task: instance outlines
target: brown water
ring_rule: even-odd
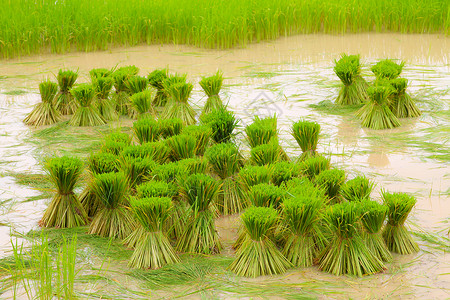
[[[438,148],[449,149],[448,140],[450,92],[449,38],[437,35],[357,34],[343,36],[325,35],[303,35],[252,45],[247,48],[218,51],[181,46],[144,46],[103,52],[62,55],[37,56],[0,62],[0,74],[7,77],[0,81],[0,91],[35,90],[39,81],[58,72],[59,68],[79,69],[82,81],[88,81],[88,71],[95,67],[110,67],[134,64],[141,68],[141,76],[158,67],[169,67],[172,72],[188,72],[191,80],[196,83],[199,77],[222,69],[227,79],[221,95],[240,119],[242,126],[251,122],[254,115],[278,115],[282,144],[290,156],[297,156],[300,152],[289,132],[291,122],[302,117],[317,121],[323,126],[319,151],[329,154],[335,166],[345,168],[351,177],[362,172],[378,183],[374,196],[378,197],[381,188],[414,193],[419,200],[410,217],[414,230],[449,237],[450,205],[448,194],[450,186],[450,174],[447,162],[426,158],[434,153],[432,149],[406,143],[394,136],[404,137],[408,140],[435,141]],[[333,62],[342,52],[359,53],[367,66],[364,70],[369,82],[372,78],[368,66],[378,59],[387,57],[405,60],[406,65],[402,76],[410,80],[409,92],[420,100],[419,104],[424,114],[416,120],[402,121],[403,126],[395,130],[375,131],[360,128],[359,121],[350,115],[328,114],[308,107],[323,100],[334,100],[338,91],[338,81],[332,70]],[[358,279],[345,276],[337,277],[318,271],[315,267],[291,271],[283,276],[248,280],[257,284],[272,285],[283,284],[322,283],[318,289],[324,293],[323,298],[344,299],[351,298],[403,298],[445,299],[450,297],[450,260],[448,254],[433,249],[431,254],[423,251],[415,255],[397,257],[386,273]],[[6,175],[12,172],[43,173],[39,164],[41,153],[28,140],[32,131],[20,122],[39,100],[37,93],[15,96],[0,94],[0,174]],[[0,176],[0,201],[13,200],[0,208],[0,222],[10,226],[0,226],[0,258],[9,250],[9,233],[11,229],[24,232],[36,226],[45,206],[45,201],[22,202],[40,192],[16,184],[12,176]],[[232,253],[230,246],[237,235],[237,216],[217,220],[218,231],[226,247],[225,253]],[[192,102],[201,107],[205,99],[197,84],[192,95]],[[423,242],[419,241],[423,250],[431,250]],[[242,148],[246,154],[248,147],[242,142]],[[431,131],[430,139],[421,137]],[[221,298],[230,298],[228,294],[222,294]]]

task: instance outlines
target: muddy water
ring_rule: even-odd
[[[302,117],[317,121],[323,126],[319,151],[329,154],[335,166],[345,168],[351,177],[362,172],[378,183],[374,196],[378,197],[381,187],[393,191],[406,191],[416,194],[418,202],[411,216],[414,230],[428,232],[448,237],[450,217],[450,200],[448,196],[450,177],[448,163],[428,158],[434,150],[401,142],[393,136],[406,136],[406,140],[420,140],[426,129],[434,133],[429,139],[448,149],[448,140],[450,93],[449,38],[435,35],[362,34],[339,36],[313,35],[292,37],[250,46],[245,49],[214,51],[181,46],[147,46],[92,53],[75,53],[67,55],[39,56],[0,62],[0,75],[5,76],[0,82],[0,91],[36,90],[38,81],[55,73],[62,67],[79,69],[82,82],[87,80],[90,68],[134,64],[140,67],[142,76],[156,67],[168,67],[175,72],[188,72],[192,81],[197,83],[198,77],[222,69],[228,79],[221,95],[240,119],[241,126],[250,123],[254,115],[278,115],[282,144],[292,157],[300,154],[289,132],[291,122]],[[323,100],[332,100],[337,96],[339,82],[333,72],[332,62],[341,52],[360,53],[366,65],[364,71],[368,81],[372,80],[368,65],[380,58],[397,58],[407,61],[402,76],[410,80],[409,93],[418,99],[424,114],[416,120],[402,121],[402,128],[388,131],[363,130],[352,115],[329,114],[308,107]],[[433,253],[421,252],[416,255],[397,257],[386,273],[359,279],[332,276],[311,268],[296,270],[276,278],[260,278],[249,282],[272,284],[324,283],[317,288],[330,298],[411,298],[444,299],[449,297],[450,266],[448,254],[433,249]],[[36,146],[25,141],[32,131],[20,122],[39,99],[38,95],[9,96],[0,94],[0,175],[15,172],[41,172],[39,164],[40,154],[35,151]],[[0,179],[0,201],[14,200],[0,211],[0,224],[6,223],[10,226],[0,226],[0,249],[8,249],[10,230],[26,231],[35,226],[45,206],[45,201],[22,203],[27,198],[39,192],[15,184],[13,177],[3,175]],[[231,253],[230,245],[237,235],[236,216],[219,219],[217,223],[218,230],[227,248],[226,252]],[[192,96],[193,103],[201,107],[205,99],[197,85]],[[419,241],[423,250],[430,250],[424,243]],[[242,142],[242,150],[247,151],[248,147]]]

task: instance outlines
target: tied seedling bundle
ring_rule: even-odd
[[[370,200],[370,195],[374,187],[374,183],[364,176],[358,176],[343,184],[341,188],[341,194],[346,200],[351,201],[357,201]]]
[[[95,104],[96,108],[102,117],[107,120],[114,120],[118,118],[117,112],[115,110],[115,104],[111,100],[109,96],[112,88],[114,84],[114,79],[111,77],[104,77],[100,76],[102,77],[94,78],[92,81],[95,93]]]
[[[162,137],[166,139],[175,135],[177,135],[181,134],[182,130],[184,127],[182,120],[177,118],[171,118],[169,119],[160,119],[158,120],[160,127]]]
[[[212,140],[216,143],[227,143],[231,141],[234,136],[233,132],[236,127],[238,123],[234,114],[226,109],[226,107],[222,107],[215,110],[208,114],[201,115],[201,123],[210,127],[212,131]]]
[[[59,92],[57,97],[55,106],[58,111],[63,115],[68,115],[73,114],[76,110],[78,106],[77,102],[75,102],[73,96],[70,92],[78,77],[78,73],[70,70],[66,70],[64,71],[60,69],[57,76],[57,79],[59,87]]]
[[[212,134],[212,130],[209,126],[205,125],[191,125],[183,128],[182,133],[182,134],[187,135],[194,137],[196,141],[195,154],[195,155],[199,156],[203,156],[205,152],[211,141]]]
[[[223,75],[219,70],[215,75],[208,77],[203,77],[199,83],[204,91],[208,98],[201,114],[207,114],[211,112],[216,109],[223,107],[222,99],[221,101],[219,94],[223,81]]]
[[[401,254],[411,254],[419,251],[419,247],[410,234],[405,225],[406,219],[416,203],[416,199],[412,196],[405,193],[392,193],[384,192],[382,194],[384,203],[388,208],[387,214],[388,218],[386,226],[385,226],[382,234],[387,246],[390,251]]]
[[[304,175],[306,175],[310,180],[314,180],[314,178],[322,172],[322,171],[330,169],[330,160],[322,156],[315,156],[317,157],[312,157],[307,159],[302,162],[301,161],[300,167]]]
[[[241,185],[246,193],[253,186],[262,183],[269,183],[271,176],[271,169],[267,166],[259,166],[245,165],[239,172],[239,178]]]
[[[128,115],[128,101],[130,94],[127,85],[128,79],[138,74],[139,70],[136,66],[126,66],[115,70],[112,76],[114,80],[115,93],[113,97],[113,103],[115,103],[117,112],[122,115]]]
[[[88,217],[84,209],[79,200],[73,191],[82,173],[82,168],[83,164],[80,159],[66,156],[56,157],[50,159],[45,163],[44,167],[49,177],[50,181],[55,188],[55,194],[46,210],[40,223],[43,227],[71,228],[86,225]]]
[[[89,76],[90,74],[91,81],[95,81],[96,79],[109,77],[111,76],[113,72],[111,70],[104,68],[94,68],[89,71]]]
[[[56,123],[60,120],[60,113],[55,109],[54,105],[54,101],[58,88],[57,84],[47,80],[40,83],[39,86],[41,101],[40,103],[36,104],[32,111],[27,116],[24,120],[25,124],[34,126],[49,125]]]
[[[255,147],[251,149],[251,153],[250,162],[255,165],[262,166],[266,165],[273,164],[279,161],[285,160],[282,154],[284,152],[279,144],[277,139],[272,139],[269,143],[260,145]]]
[[[193,84],[180,82],[181,83],[177,83],[171,84],[165,88],[166,92],[170,95],[170,99],[168,101],[161,114],[161,118],[165,119],[176,118],[181,119],[185,125],[191,125],[196,123],[195,118],[196,114],[194,110],[188,101],[191,92],[193,88]]]
[[[95,93],[93,86],[89,84],[83,84],[76,87],[71,90],[72,95],[73,95],[78,103],[78,107],[72,117],[69,121],[69,125],[76,126],[95,126],[107,124],[106,123],[105,119],[99,114],[98,110],[94,107],[93,102],[94,97]]]
[[[150,90],[145,90],[145,91],[134,94],[130,97],[131,104],[132,108],[136,113],[136,118],[139,119],[148,118],[152,118],[156,116],[156,114],[152,104],[152,100],[153,94]]]
[[[104,137],[100,150],[103,152],[111,153],[115,155],[119,155],[123,150],[125,148],[131,145],[131,138],[128,134],[120,132],[113,132]]]
[[[340,59],[335,61],[335,65],[334,70],[336,74],[339,78],[343,84],[339,92],[339,94],[336,100],[336,104],[345,105],[358,105],[367,101],[368,98],[367,93],[367,84],[361,76],[361,72],[360,59],[359,55],[350,55],[342,54]]]
[[[160,134],[160,128],[159,124],[156,120],[149,118],[145,118],[135,121],[133,124],[133,131],[138,140],[141,145],[148,142],[154,142],[159,140]]]
[[[197,146],[196,139],[190,135],[182,134],[180,135],[176,135],[169,138],[165,140],[165,144],[166,144],[170,151],[170,158],[174,161],[182,160],[183,159],[192,158],[195,156],[196,146]]]
[[[394,115],[399,118],[412,118],[420,116],[421,112],[411,97],[406,91],[407,86],[408,84],[408,80],[403,78],[398,78],[390,81],[390,84],[394,87],[395,91],[392,95],[392,99],[390,104],[390,108]]]
[[[283,161],[281,162],[277,162],[271,165],[270,164],[271,174],[271,181],[274,185],[279,186],[280,186],[285,182],[297,177],[301,176],[301,170],[298,164],[287,161]]]
[[[143,182],[145,177],[149,175],[152,171],[155,166],[157,165],[155,161],[148,157],[136,157],[125,155],[120,160],[119,169],[124,175],[129,188],[133,191],[135,190],[136,186]]]
[[[127,81],[125,83],[126,89],[129,95],[131,96],[135,94],[143,92],[147,89],[148,81],[146,77],[143,77],[136,75],[133,76],[129,77]],[[133,119],[135,119],[139,116],[139,112],[136,110],[134,106],[131,98],[129,97],[126,104],[127,108],[128,116]]]
[[[168,77],[168,70],[166,69],[157,69],[153,71],[147,76],[149,84],[157,90],[156,94],[153,100],[153,104],[156,106],[165,106],[165,105],[167,101],[167,97],[164,91],[164,82]]]
[[[317,175],[314,180],[315,184],[324,190],[325,190],[326,194],[331,201],[335,203],[340,201],[339,197],[340,195],[340,190],[346,179],[346,175],[344,170],[334,169],[330,169],[328,170],[324,170]]]
[[[313,157],[317,155],[316,149],[317,147],[320,130],[320,125],[315,122],[311,122],[303,120],[299,120],[299,121],[293,124],[291,134],[295,139],[302,150],[302,154],[300,157],[300,161],[304,160],[308,158]]]
[[[385,59],[380,61],[374,65],[371,69],[374,74],[375,74],[376,78],[377,81],[385,79],[389,80],[396,79],[401,74],[404,64],[404,62],[400,62],[400,65],[395,62],[389,59]]]

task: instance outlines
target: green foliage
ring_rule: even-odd
[[[177,192],[173,185],[164,181],[156,180],[152,180],[143,183],[137,186],[136,190],[136,194],[138,198],[142,198],[163,197],[173,197],[176,193]]]
[[[176,118],[181,119],[184,124],[189,125],[195,124],[196,121],[195,118],[196,113],[189,103],[188,104],[188,99],[193,88],[192,84],[184,82],[178,82],[165,86],[165,90],[167,94],[168,93],[170,97],[161,114],[161,118],[165,119]]]
[[[55,107],[62,115],[66,115],[73,114],[76,110],[77,104],[74,100],[72,95],[71,95],[70,91],[78,77],[78,73],[70,70],[64,70],[60,69],[57,75],[57,79],[60,91],[57,98]]]
[[[158,140],[160,136],[160,130],[159,123],[155,120],[151,118],[145,118],[138,120],[133,123],[133,130],[140,144],[143,144],[149,142],[154,142]]]
[[[27,116],[24,120],[24,123],[28,125],[38,126],[45,125],[50,125],[56,123],[60,120],[60,114],[55,108],[53,103],[57,92],[58,87],[56,83],[47,80],[40,83],[39,87],[41,98],[41,102],[35,105],[32,111]]]
[[[281,162],[277,162],[271,165],[270,164],[271,176],[271,182],[277,186],[279,186],[284,182],[292,179],[301,175],[301,170],[298,164],[293,163],[291,162],[283,161]]]
[[[101,116],[108,120],[113,120],[118,118],[117,114],[115,110],[115,106],[109,97],[112,87],[114,83],[114,79],[111,77],[105,77],[98,75],[98,78],[93,78],[92,81],[95,93],[95,105]]]
[[[299,178],[295,178],[285,182],[282,187],[286,189],[288,195],[295,197],[306,198],[312,198],[310,199],[316,198],[321,199],[324,203],[327,199],[325,190],[319,187],[314,184],[306,177],[301,177]]]
[[[205,173],[209,170],[208,166],[208,162],[206,159],[202,158],[187,158],[189,159],[184,159],[177,162],[180,167],[180,168],[185,169],[188,175],[199,173]]]
[[[169,138],[165,140],[166,145],[170,150],[170,155],[172,159],[176,161],[188,158],[193,158],[195,155],[196,145],[197,147],[196,139],[192,136],[184,134],[180,135],[176,135]]]
[[[271,171],[268,166],[258,166],[246,165],[246,166],[242,168],[239,172],[239,178],[244,189],[247,190],[251,188],[249,187],[262,183],[269,183],[269,182],[271,178]]]
[[[109,77],[111,76],[113,72],[111,70],[104,68],[94,68],[89,71],[89,76],[90,74],[91,81],[95,81],[96,79]]]
[[[164,138],[168,138],[172,136],[181,134],[184,125],[182,120],[178,118],[171,118],[167,119],[159,119],[158,121],[160,125],[161,134]]]
[[[135,76],[131,76],[125,81],[125,85],[126,89],[131,95],[142,92],[147,88],[148,82],[147,78],[142,76],[134,75]]]
[[[94,178],[93,191],[99,200],[100,199],[103,203],[106,209],[115,209],[122,205],[126,203],[126,197],[128,193],[127,178],[123,173],[111,172],[112,173],[94,174]]]
[[[202,174],[192,174],[185,179],[181,183],[181,187],[182,193],[194,212],[201,212],[209,209],[214,202],[218,194],[220,187],[218,183],[215,179],[208,175]]]
[[[165,92],[164,91],[164,84],[163,86],[164,81],[168,78],[168,70],[166,69],[157,69],[149,73],[148,77],[149,84],[153,87],[157,89],[157,91],[156,95],[153,100],[153,104],[156,106],[164,106],[167,102],[167,96]]]
[[[420,116],[421,112],[410,95],[406,93],[407,83],[408,85],[408,80],[403,78],[398,78],[390,81],[390,85],[394,87],[395,91],[392,95],[392,99],[389,106],[394,115],[399,118],[412,118]]]
[[[179,163],[180,161],[176,162],[173,162],[161,165],[156,165],[153,169],[151,175],[153,179],[158,180],[164,181],[168,183],[172,183],[176,181],[178,178],[183,177],[187,174],[187,169],[184,165]]]
[[[367,84],[361,76],[361,72],[360,61],[359,55],[352,55],[342,54],[339,60],[335,60],[335,65],[334,70],[336,74],[340,79],[342,81],[343,85],[336,100],[336,104],[345,105],[355,105],[360,104],[366,102],[367,98]]]
[[[95,95],[95,91],[92,85],[88,84],[82,84],[72,89],[71,92],[78,104],[78,107],[69,122],[69,125],[76,126],[95,126],[107,124],[105,120],[99,113],[92,103]]]
[[[138,185],[144,180],[144,178],[150,174],[157,164],[151,159],[147,157],[143,158],[139,157],[135,157],[125,156],[120,159],[120,163],[119,167],[120,171],[124,173],[127,178],[128,183],[130,188],[134,189]]]
[[[346,175],[344,170],[334,169],[330,169],[328,170],[324,170],[317,175],[314,180],[314,183],[325,190],[327,195],[330,199],[334,199],[336,202],[339,195],[341,187],[344,183],[346,179]]]
[[[281,154],[281,148],[278,143],[278,140],[273,140],[267,144],[263,144],[255,147],[251,149],[251,155],[250,160],[253,164],[261,166],[265,165],[274,164],[282,159]]]
[[[211,165],[214,172],[217,175],[222,179],[224,179],[233,175],[239,171],[243,164],[243,159],[239,151],[238,147],[231,143],[220,143],[222,144],[217,144],[207,149],[206,153],[206,157]]]
[[[295,139],[302,150],[302,155],[300,159],[303,160],[308,157],[316,156],[316,151],[320,130],[320,125],[315,122],[311,122],[303,120],[300,120],[292,125],[292,135]]]
[[[91,154],[88,158],[88,167],[90,171],[94,174],[100,174],[113,172],[117,172],[118,170],[118,156],[108,152],[98,152],[96,153],[91,153]]]
[[[189,125],[191,126],[187,126],[182,129],[182,134],[187,135],[193,136],[196,140],[196,145],[195,154],[199,156],[203,156],[207,147],[209,146],[211,140],[212,132],[211,128],[209,126],[205,125]]]
[[[200,87],[201,86],[208,98],[201,114],[207,114],[211,112],[216,109],[223,107],[223,104],[219,96],[219,93],[222,86],[223,80],[223,75],[221,71],[217,71],[216,74],[209,77],[203,77],[199,83]]]
[[[341,194],[346,200],[351,201],[355,201],[370,200],[370,195],[374,187],[374,183],[364,176],[358,176],[343,184],[341,188]]]
[[[248,197],[251,204],[258,207],[269,207],[278,208],[283,201],[287,196],[286,192],[283,188],[269,184],[265,183],[261,183],[250,187],[249,193]]]
[[[226,109],[226,107],[222,107],[215,110],[208,114],[201,115],[201,122],[206,125],[210,126],[212,130],[212,138],[215,143],[226,143],[230,142],[233,136],[233,131],[236,127],[238,123],[234,114]]]
[[[156,114],[152,105],[152,101],[153,93],[149,90],[144,90],[146,91],[136,93],[131,96],[130,99],[132,107],[137,113],[138,115],[137,119],[144,118],[150,118],[155,116]]]
[[[316,176],[322,172],[322,171],[327,170],[330,168],[330,160],[322,156],[317,156],[315,157],[309,158],[305,160],[300,163],[300,167],[305,175],[311,180],[313,180]]]
[[[130,203],[132,212],[141,225],[149,232],[161,231],[163,228],[163,224],[169,216],[173,205],[172,200],[168,197],[164,197],[152,196],[154,197],[134,198]]]
[[[394,79],[398,77],[402,71],[404,64],[404,62],[400,62],[400,64],[395,63],[395,62],[390,59],[386,59],[380,61],[370,68],[375,75],[377,79]]]
[[[251,148],[265,144],[267,144],[273,140],[271,139],[278,139],[277,120],[276,116],[272,117],[268,117],[261,120],[258,116],[255,116],[253,123],[245,127],[245,132],[247,136],[247,140],[249,143]]]
[[[166,145],[162,142],[152,142],[148,143],[145,143],[141,145],[131,145],[124,148],[123,149],[121,154],[126,157],[143,158],[147,158],[161,164],[167,162],[169,155],[169,150]]]

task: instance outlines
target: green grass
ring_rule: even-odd
[[[184,0],[153,1],[129,0],[125,6],[123,1],[83,0],[65,1],[42,0],[38,1],[22,0],[10,1],[3,5],[0,19],[0,53],[3,58],[8,58],[45,52],[62,53],[75,50],[82,51],[92,51],[121,45],[154,44],[167,43],[186,44],[209,48],[228,48],[299,33],[335,33],[376,31],[381,32],[390,31],[408,33],[450,32],[449,9],[449,2],[445,0],[390,0],[368,1],[338,0],[260,1],[248,0],[214,1],[200,0],[195,2]]]

